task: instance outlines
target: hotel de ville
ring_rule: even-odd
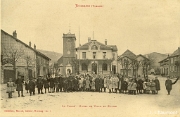
[[[104,43],[99,42],[96,40],[92,40],[89,36],[87,39],[87,43],[84,44],[79,46],[80,47],[76,47],[76,38],[75,34],[71,34],[70,32],[66,34],[63,34],[63,55],[58,61],[58,66],[59,74],[61,74],[65,75],[73,73],[73,74],[78,73],[85,73],[92,74],[90,73],[99,74],[116,74],[117,72],[117,54],[118,50],[116,45],[108,45],[108,42],[106,38],[104,42]]]

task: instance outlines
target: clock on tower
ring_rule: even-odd
[[[75,47],[76,39],[75,34],[67,33],[69,34],[63,34],[63,67],[64,71],[63,72],[67,75],[69,72],[70,70],[72,74],[74,72],[73,68],[74,70],[73,63],[72,65],[73,61],[71,60],[75,59],[76,55],[76,48],[75,50],[76,45]]]

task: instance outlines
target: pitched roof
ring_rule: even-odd
[[[127,57],[131,59],[135,59],[136,57],[136,55],[134,53],[127,49],[123,54],[119,56],[119,58],[123,57]]]
[[[168,57],[158,62],[159,63],[163,62],[164,61],[168,60]]]
[[[117,46],[115,45],[106,45],[112,48],[114,52],[115,51],[118,51]]]
[[[171,57],[175,56],[180,55],[180,47],[178,47],[178,49],[173,52],[174,53],[169,56]]]
[[[63,56],[61,56],[58,60],[57,62],[59,65],[63,63]]]
[[[49,60],[51,60],[51,59],[42,53],[33,48],[20,40],[21,39],[18,39],[11,35],[1,29],[1,33],[3,33],[9,36],[22,44],[26,46],[24,47],[26,47],[32,50],[38,54]]]
[[[140,54],[136,56],[136,58],[140,56],[146,59],[146,60],[150,60],[148,58]]]
[[[116,45],[106,45],[99,42],[95,40],[91,40],[90,42],[86,43],[81,46],[77,47],[77,49],[82,50],[88,50],[89,49],[89,45],[90,45],[94,42],[96,42],[97,45],[100,45],[100,50],[110,50],[117,51],[118,50]]]

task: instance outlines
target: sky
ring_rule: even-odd
[[[70,31],[71,33],[76,35],[76,46],[80,44],[82,45],[88,42],[88,37],[89,37],[102,43],[107,39],[108,45],[116,45],[118,48],[118,54],[120,55],[128,49],[137,54],[147,54],[153,52],[163,53],[164,54],[171,53],[177,49],[180,45],[180,0],[72,0],[5,0],[1,0],[1,29],[10,34],[16,29],[18,39],[19,39],[28,44],[31,40],[32,45],[36,44],[37,49],[41,49],[51,51],[62,53],[63,43],[62,45],[63,38],[62,40],[63,33],[67,33]],[[78,5],[90,5],[91,7],[76,7],[76,3]],[[92,7],[93,4],[102,7]]]

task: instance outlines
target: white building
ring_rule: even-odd
[[[77,59],[79,62],[79,72],[82,73],[92,73],[94,72],[96,74],[111,74],[109,73],[115,74],[117,71],[117,53],[118,49],[117,49],[116,45],[107,45],[107,40],[105,40],[105,44],[103,44],[99,42],[96,40],[92,40],[89,38],[88,37],[88,42],[81,46],[76,48],[77,52]]]

